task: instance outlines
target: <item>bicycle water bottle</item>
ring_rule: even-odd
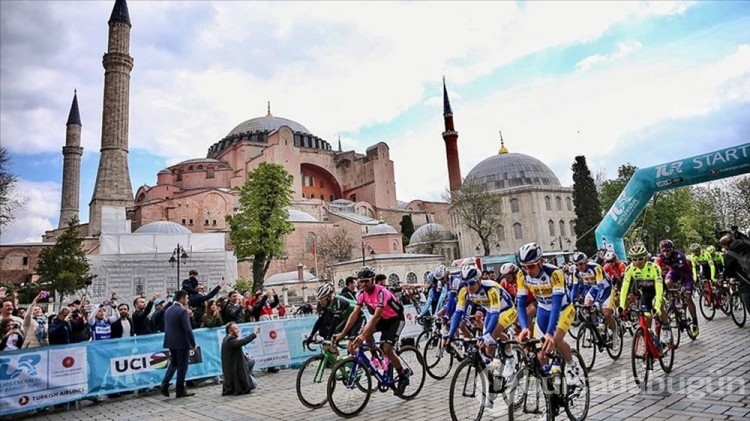
[[[388,357],[384,355],[381,366],[382,370],[383,373],[388,372],[390,367],[390,362]]]
[[[383,370],[381,362],[379,358],[376,357],[371,360],[371,364],[373,367],[377,372],[382,374],[383,372]]]

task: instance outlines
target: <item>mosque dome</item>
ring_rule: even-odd
[[[428,223],[421,226],[413,232],[409,242],[410,245],[437,241],[453,241],[455,238],[449,229],[440,224],[434,223]]]
[[[298,210],[294,209],[287,209],[289,216],[287,221],[294,222],[319,222],[313,216],[303,211]]]
[[[472,178],[486,185],[488,191],[497,191],[520,186],[544,186],[561,187],[560,181],[551,169],[545,164],[536,158],[520,153],[509,153],[501,138],[501,147],[498,154],[487,158],[475,166],[465,178]]]
[[[370,236],[388,234],[398,234],[398,231],[392,226],[381,221],[378,225],[373,226],[369,228],[367,234],[363,236]]]
[[[269,114],[263,117],[259,117],[248,120],[241,123],[231,130],[227,136],[249,132],[272,132],[278,129],[282,126],[287,126],[291,128],[293,132],[298,133],[311,134],[309,130],[300,123],[284,118],[276,117]]]
[[[142,234],[190,234],[191,232],[189,229],[179,224],[169,221],[155,221],[142,226],[135,231],[135,233]]]

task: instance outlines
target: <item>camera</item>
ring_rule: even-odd
[[[40,299],[47,299],[49,296],[49,292],[43,290],[39,292]]]
[[[114,302],[110,300],[106,300],[102,302],[102,306],[111,306],[115,303]]]

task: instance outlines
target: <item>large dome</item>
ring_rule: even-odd
[[[531,185],[536,186],[549,186],[560,187],[561,183],[552,170],[545,164],[536,158],[520,153],[500,153],[484,160],[475,166],[465,178],[473,178],[486,185],[488,191],[496,191],[515,187]]]
[[[284,118],[272,116],[270,114],[263,117],[254,118],[243,122],[236,126],[227,136],[249,132],[272,132],[283,126],[287,126],[291,128],[293,132],[298,133],[311,134],[309,130],[300,123]]]
[[[409,245],[414,245],[422,243],[431,243],[445,241],[453,241],[455,238],[449,229],[440,224],[434,223],[428,223],[421,226],[414,231],[410,239]]]
[[[190,234],[191,232],[189,229],[179,224],[169,221],[155,221],[142,226],[135,230],[135,233],[142,234]]]

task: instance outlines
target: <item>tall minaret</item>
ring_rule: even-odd
[[[445,82],[445,78],[443,78],[444,102],[444,120],[445,130],[442,134],[445,143],[447,163],[448,163],[449,188],[451,192],[460,190],[461,186],[461,175],[457,145],[458,133],[454,130],[453,116]]]
[[[80,186],[80,167],[83,150],[81,146],[81,130],[82,126],[80,116],[77,98],[77,92],[74,91],[74,96],[68,118],[67,125],[65,145],[62,149],[63,157],[63,175],[62,184],[61,207],[58,228],[66,228],[72,219],[78,220],[79,216]]]
[[[134,203],[128,164],[129,89],[130,81],[130,73],[133,67],[133,58],[129,56],[130,33],[131,25],[126,0],[116,0],[109,22],[108,51],[103,57],[103,66],[105,71],[101,147],[101,154],[95,187],[90,205],[89,226],[89,235],[95,236],[101,234],[102,216],[102,206],[132,207]]]

